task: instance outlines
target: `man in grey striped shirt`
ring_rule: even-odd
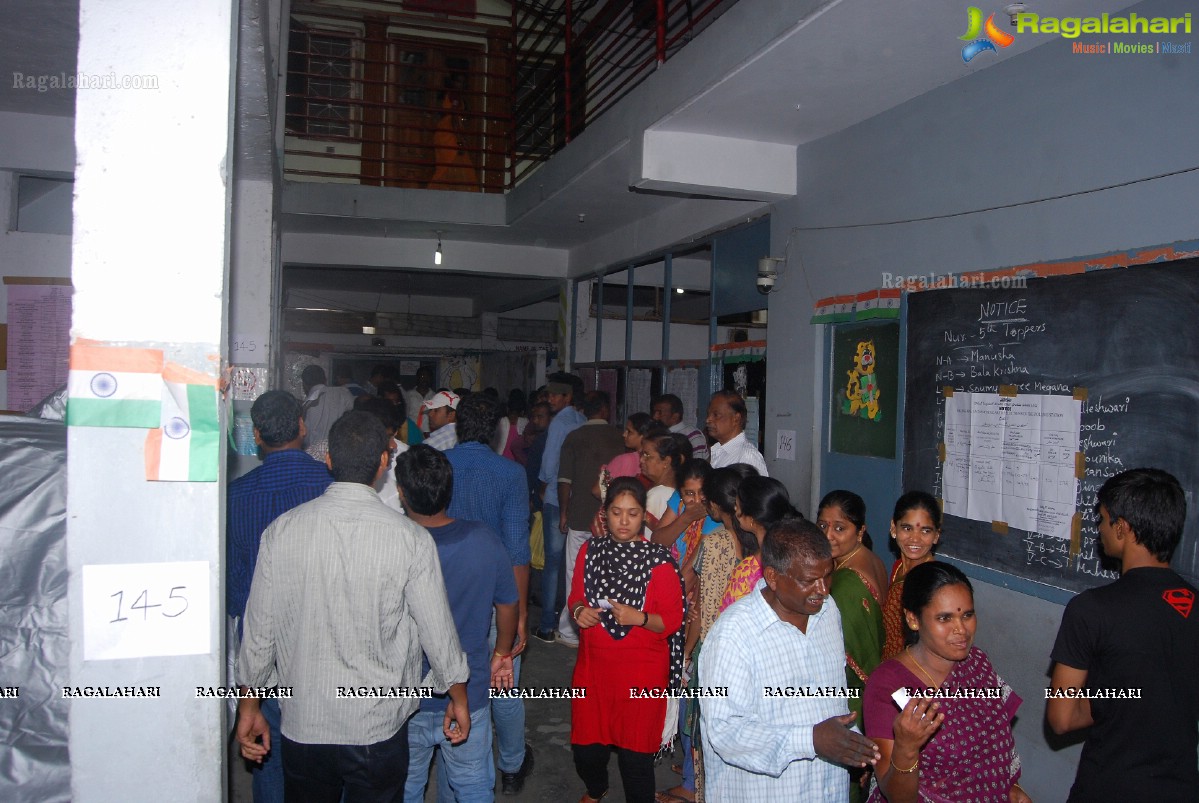
[[[371,487],[389,462],[387,434],[379,420],[366,412],[349,412],[330,429],[328,463],[335,481],[322,496],[281,515],[264,533],[243,624],[244,636],[237,664],[237,683],[252,688],[277,685],[292,688],[292,698],[282,700],[282,759],[287,800],[337,803],[349,787],[353,801],[401,801],[407,772],[407,721],[417,709],[422,695],[448,691],[450,700],[442,727],[453,744],[464,742],[471,730],[465,685],[469,672],[450,610],[434,542],[426,530],[384,505]],[[273,747],[256,699],[240,700],[237,734],[243,757],[259,762]],[[430,662],[429,676],[421,678],[422,650]]]

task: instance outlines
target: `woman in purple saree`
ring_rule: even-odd
[[[973,646],[976,625],[972,588],[966,576],[949,564],[934,562],[913,567],[905,580],[902,601],[907,647],[898,656],[880,665],[869,677],[864,697],[865,734],[877,743],[882,757],[876,765],[874,786],[867,803],[1030,803],[1030,798],[1019,785],[1020,763],[1010,725],[1022,699],[997,675],[984,652]],[[911,700],[900,707],[891,695],[899,689],[911,690]]]

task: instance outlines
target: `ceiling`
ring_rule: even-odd
[[[555,159],[568,158],[572,147],[593,153],[567,175],[547,164],[520,188],[525,211],[474,224],[424,212],[426,204],[394,204],[395,213],[358,216],[285,211],[280,220],[282,231],[425,239],[438,230],[449,239],[565,249],[582,248],[647,221],[682,200],[681,196],[630,190],[630,177],[637,172],[628,130],[655,128],[798,146],[842,130],[908,100],[1050,41],[1046,36],[1018,36],[1011,46],[964,63],[956,51],[967,20],[961,0],[917,0],[903,4],[862,0],[742,0],[621,103],[637,110],[636,93],[669,98],[659,80],[689,87],[650,119],[635,122],[605,144],[587,132]],[[5,25],[0,26],[0,76],[73,74],[78,40],[78,0],[0,0]],[[381,281],[402,282],[407,291],[427,279],[464,297],[477,298],[481,309],[502,307],[528,295],[534,280],[463,278],[441,273],[432,279],[418,271],[395,272],[393,281],[354,266],[352,257],[338,267],[336,283],[341,289],[377,289]],[[255,177],[270,176],[269,125],[246,108],[263,105],[264,76],[249,75],[243,58],[239,119],[237,169]],[[73,92],[15,88],[12,81],[0,81],[0,109],[62,116],[73,114]],[[1084,16],[1117,10],[1094,0],[1055,0],[1050,10],[1054,16]],[[250,37],[264,2],[241,0],[242,39],[260,46],[262,36]],[[748,39],[766,42],[716,72],[711,68]],[[737,39],[738,27],[753,23],[757,14],[764,28]],[[308,271],[297,275],[318,288],[325,271]],[[754,208],[753,202],[724,201],[730,210]],[[1032,0],[1027,9],[1034,12],[1045,0]],[[1006,27],[1006,16],[999,11],[995,18]],[[610,115],[623,115],[620,105]]]
[[[879,3],[872,0],[743,0],[621,103],[636,107],[636,93],[656,93],[655,81],[689,81],[679,73],[702,71],[726,45],[726,32],[747,24],[737,16],[764,8],[776,35],[752,33],[766,42],[692,93],[682,96],[644,121],[642,128],[722,136],[745,140],[799,146],[838,132],[918,96],[992,66],[1052,40],[1049,36],[1018,36],[1012,45],[964,63],[959,54],[968,19],[962,0],[921,0],[905,3]],[[575,249],[642,221],[690,196],[633,190],[629,177],[637,175],[636,150],[627,133],[637,136],[636,124],[611,126],[621,134],[597,145],[590,130],[554,159],[569,159],[571,148],[591,151],[571,174],[547,177],[555,161],[534,173],[517,191],[527,203],[525,211],[498,225],[465,224],[407,208],[402,216],[361,214],[328,216],[284,212],[283,230],[366,236],[429,238],[434,230],[458,240]],[[1054,0],[1050,13],[1059,16],[1083,16],[1116,10],[1098,0]],[[1011,29],[1006,14],[997,10],[995,20],[1005,30]],[[1046,0],[1026,2],[1028,11],[1036,11]],[[623,114],[619,105],[610,115]]]

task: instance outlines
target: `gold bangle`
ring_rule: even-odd
[[[894,762],[894,756],[893,752],[890,761],[891,767],[901,774],[909,774],[916,771],[919,765],[919,753],[916,762],[908,769],[899,768]]]
[[[581,610],[586,607],[584,603],[579,603],[573,610],[571,615],[573,620],[577,622],[577,618]]]
[[[496,650],[493,653],[493,657],[502,659],[511,657],[511,653],[503,654]]]

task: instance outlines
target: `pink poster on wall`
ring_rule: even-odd
[[[7,394],[5,408],[24,412],[66,383],[68,362],[69,331],[71,315],[71,286],[56,284],[19,284],[6,281],[7,301]]]

